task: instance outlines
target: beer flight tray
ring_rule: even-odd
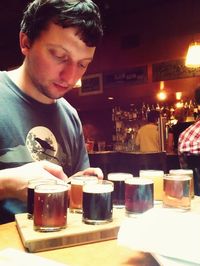
[[[16,214],[15,217],[17,228],[23,244],[26,249],[30,252],[36,252],[54,249],[79,245],[91,243],[113,239],[117,238],[117,236],[121,222],[125,217],[125,209],[113,209],[113,221],[111,222],[100,225],[94,225],[84,224],[82,221],[82,215],[68,212],[67,217],[67,228],[60,231],[54,232],[38,232],[34,231],[33,226],[33,220],[27,219],[27,213],[20,214]]]

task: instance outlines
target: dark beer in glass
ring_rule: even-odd
[[[128,178],[132,178],[133,176],[132,174],[128,173],[123,173],[117,172],[115,173],[109,173],[108,176],[108,180],[112,182],[113,182],[114,186],[113,197],[113,207],[119,208],[123,208],[125,205],[125,180]]]
[[[126,214],[131,217],[144,212],[150,209],[154,206],[153,191],[153,181],[149,179],[141,178],[132,178],[130,179],[126,179],[125,182],[125,204]]]
[[[27,207],[28,219],[33,219],[34,203],[34,190],[37,185],[42,184],[56,184],[57,181],[53,179],[45,179],[35,178],[37,179],[32,179],[28,181],[27,196]]]
[[[113,183],[109,181],[102,180],[95,184],[85,184],[83,187],[83,222],[90,224],[100,224],[110,222],[112,221],[113,204],[112,203]]]

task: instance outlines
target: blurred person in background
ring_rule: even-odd
[[[174,113],[174,117],[176,121],[171,127],[169,127],[166,152],[167,151],[169,153],[177,153],[178,151],[178,140],[181,133],[182,132],[193,123],[191,122],[186,122],[186,117],[184,108],[176,108]]]
[[[180,134],[178,142],[178,152],[180,164],[181,168],[187,168],[187,155],[198,154],[200,154],[200,120],[198,117],[197,120],[192,125],[187,128]],[[200,104],[200,87],[196,88],[194,96],[196,104],[197,104],[199,108]]]
[[[158,152],[162,149],[160,149],[160,144],[158,126],[158,121],[160,114],[157,110],[152,110],[148,112],[147,119],[148,123],[140,127],[137,133],[136,140],[135,144],[140,152]]]

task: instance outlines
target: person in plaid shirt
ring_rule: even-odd
[[[200,154],[200,119],[198,118],[196,122],[190,126],[180,134],[178,144],[178,152],[180,164],[181,168],[187,168],[186,157],[187,155],[192,154]],[[195,100],[198,106],[199,104],[200,106],[200,87],[198,87],[195,91]]]

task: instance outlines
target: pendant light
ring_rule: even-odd
[[[196,68],[200,67],[200,42],[196,41],[197,42],[192,42],[189,47],[188,50],[185,63],[185,66],[191,68]]]
[[[160,101],[165,101],[167,97],[167,94],[165,90],[164,89],[164,81],[160,81],[160,89],[158,93],[157,94],[157,99]]]
[[[200,67],[200,42],[193,34],[193,39],[189,46],[187,53],[185,62],[185,66],[189,68],[196,68]],[[190,6],[191,18],[194,24],[195,19],[199,16],[199,15],[197,11],[198,10],[197,6],[197,2],[199,1],[193,0],[189,1],[191,2]]]

